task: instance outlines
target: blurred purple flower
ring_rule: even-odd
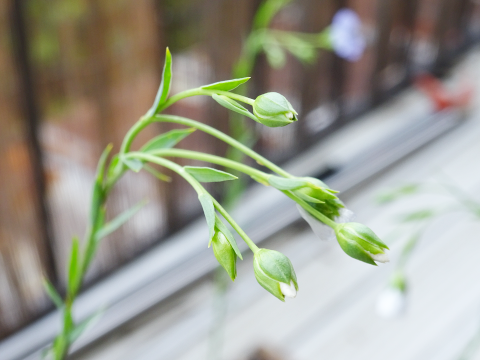
[[[349,61],[356,61],[360,59],[366,47],[366,42],[361,29],[361,22],[359,16],[351,9],[344,8],[337,11],[333,17],[330,29],[330,39],[334,50],[337,55]]]

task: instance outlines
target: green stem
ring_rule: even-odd
[[[211,96],[215,94],[227,96],[228,97],[248,104],[253,106],[254,100],[244,96],[230,92],[226,91],[216,90],[210,90],[199,88],[194,88],[196,89],[187,90],[179,93],[172,96],[159,108],[158,113],[164,110],[170,106],[174,103],[180,100],[188,97],[200,95]]]
[[[329,226],[334,229],[337,228],[338,224],[317,210],[315,209],[305,201],[295,195],[290,191],[281,191],[300,205],[313,216],[325,224]]]
[[[184,178],[196,190],[198,194],[209,194],[213,202],[215,207],[224,218],[229,222],[232,227],[240,236],[255,254],[259,249],[243,230],[228,213],[218,202],[217,200],[210,195],[200,183],[181,166],[169,160],[154,156],[150,154],[136,152],[134,153],[129,153],[128,157],[136,158],[142,160],[151,162],[163,166],[172,170]]]
[[[174,157],[191,159],[203,161],[227,167],[260,179],[268,184],[268,179],[271,175],[239,162],[231,160],[218,156],[194,151],[179,149],[159,149],[157,150],[149,151],[148,153],[156,156],[165,157]],[[143,153],[131,152],[127,156],[135,156]]]
[[[234,229],[242,238],[249,247],[254,254],[258,252],[260,250],[259,249],[256,245],[243,230],[234,220],[218,201],[212,197],[213,202],[215,207],[219,212],[230,224]]]
[[[287,172],[238,141],[220,131],[200,122],[179,116],[169,115],[157,115],[153,117],[156,122],[166,122],[175,123],[196,128],[209,134],[223,141],[244,153],[255,160],[260,164],[268,168],[274,172],[284,177],[291,178],[292,176]]]

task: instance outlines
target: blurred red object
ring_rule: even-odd
[[[466,107],[471,101],[473,94],[473,87],[466,84],[463,84],[459,90],[453,93],[446,89],[446,88],[441,81],[430,74],[424,74],[417,76],[414,82],[416,86],[428,96],[433,102],[435,107],[435,111],[441,111],[450,107]]]

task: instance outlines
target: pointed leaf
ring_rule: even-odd
[[[68,290],[69,294],[75,294],[78,288],[79,275],[81,264],[80,254],[79,249],[79,240],[77,236],[72,239],[72,245],[69,262],[68,269]]]
[[[211,84],[203,86],[200,88],[207,90],[215,90],[226,91],[230,91],[236,88],[246,82],[251,78],[249,77],[245,77],[243,78],[235,79],[218,82]]]
[[[212,94],[212,98],[220,104],[228,109],[248,117],[252,119],[258,123],[258,119],[250,112],[243,106],[239,103],[231,99],[226,96],[222,95]]]
[[[163,181],[167,182],[171,182],[171,177],[167,175],[162,173],[150,166],[146,164],[144,164],[144,169],[160,180]]]
[[[121,161],[131,170],[138,173],[143,167],[143,162],[140,160],[139,159],[127,158],[123,156],[121,156]]]
[[[297,189],[303,187],[307,185],[307,183],[304,179],[294,178],[284,178],[277,176],[272,175],[268,180],[269,184],[277,189],[282,190],[292,190]]]
[[[215,213],[215,226],[223,233],[235,252],[238,257],[242,260],[243,260],[243,258],[238,246],[234,237],[227,227],[223,223],[219,217]]]
[[[218,182],[238,179],[238,177],[226,172],[218,170],[213,168],[205,167],[185,166],[184,169],[197,180],[200,182]]]
[[[69,337],[69,342],[72,343],[78,339],[85,331],[95,325],[103,315],[104,313],[104,309],[100,309],[102,310],[97,311],[93,314],[81,322],[70,332]]]
[[[104,179],[105,165],[109,154],[113,147],[113,145],[109,144],[102,153],[97,165],[96,176],[95,182],[93,187],[91,204],[90,215],[90,222],[94,225],[98,217],[98,212],[102,205],[103,204],[105,195],[104,190]]]
[[[163,71],[161,83],[152,106],[147,113],[147,116],[151,116],[158,113],[159,109],[161,105],[166,102],[170,88],[172,75],[172,61],[171,54],[167,46],[166,53],[165,62]]]
[[[216,214],[214,205],[210,195],[207,193],[201,193],[198,197],[203,209],[206,219],[209,231],[209,239],[213,238],[214,233],[215,221],[215,216]]]
[[[187,129],[177,129],[169,131],[154,138],[142,147],[141,151],[145,152],[154,150],[159,149],[165,149],[174,147],[176,144],[192,133],[197,129],[193,128],[189,128]]]
[[[55,288],[48,279],[44,278],[43,280],[43,284],[46,291],[49,296],[58,309],[60,309],[64,306],[63,301],[61,297]]]
[[[143,201],[129,209],[123,212],[115,218],[109,222],[104,225],[96,234],[96,240],[98,241],[104,237],[114,232],[140,210],[146,203],[146,201]]]

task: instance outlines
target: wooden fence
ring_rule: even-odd
[[[72,235],[82,235],[85,229],[91,185],[98,156],[107,143],[113,142],[117,149],[125,132],[150,106],[159,83],[165,47],[169,44],[174,56],[173,92],[228,78],[259,2],[255,0],[135,0],[116,2],[103,0],[7,0],[0,3],[0,338],[5,337],[53,308],[42,289],[42,276],[48,276],[60,290],[64,285],[65,263]],[[258,150],[278,163],[285,161],[402,88],[420,71],[430,71],[441,75],[459,53],[473,43],[480,33],[480,4],[466,0],[299,0],[293,2],[274,18],[273,27],[298,31],[317,32],[329,24],[335,11],[347,6],[357,11],[364,23],[369,45],[361,61],[350,63],[324,51],[313,64],[306,67],[290,57],[283,69],[271,70],[263,56],[258,56],[250,89],[253,96],[275,90],[287,96],[300,113],[300,122],[285,128],[258,128]],[[141,173],[127,175],[120,182],[109,200],[109,216],[113,216],[144,198],[151,200],[140,214],[103,242],[87,280],[89,284],[112,271],[195,218],[201,210],[194,192],[179,177],[167,185]],[[191,98],[174,105],[170,112],[197,119],[228,132],[228,112],[207,98]],[[194,133],[183,148],[225,154],[225,146],[200,133]],[[168,127],[147,129],[138,141],[143,141]]]

